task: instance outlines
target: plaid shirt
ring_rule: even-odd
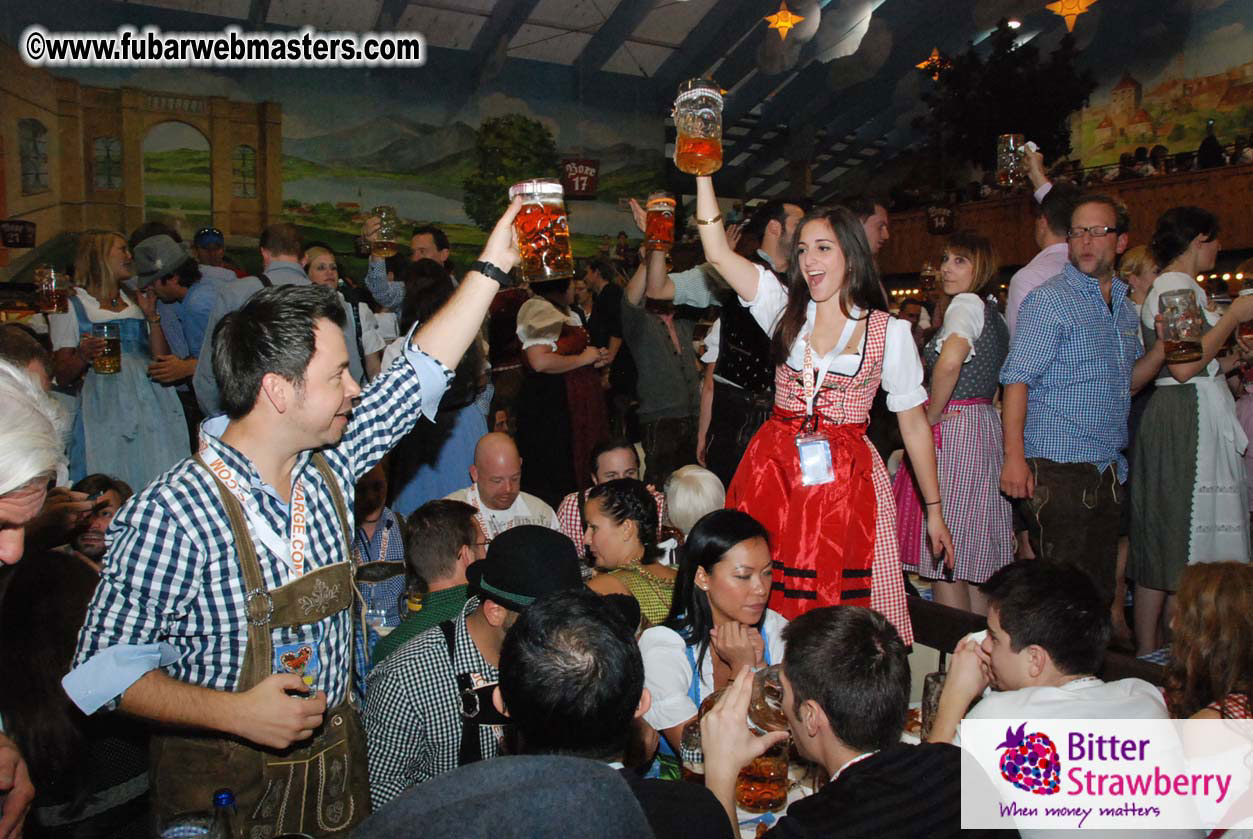
[[[217,690],[235,691],[241,674],[247,643],[247,605],[231,527],[214,478],[191,459],[185,459],[132,498],[113,519],[100,580],[78,640],[74,666],[118,648],[166,642],[183,656],[165,670],[176,680]],[[367,386],[338,445],[321,450],[351,511],[357,481],[413,427],[420,413],[432,419],[452,374],[443,365],[415,348]],[[273,630],[273,644],[308,643],[313,644],[319,664],[313,686],[326,692],[332,706],[347,697],[353,654],[352,610],[346,610],[313,625]],[[331,493],[305,451],[297,458],[292,477],[304,481],[308,508],[308,571],[344,560],[343,537]],[[210,448],[235,472],[277,534],[288,533],[289,507],[261,478],[250,459],[216,439]],[[266,587],[273,590],[289,582],[289,567],[254,537]],[[211,420],[201,429],[204,436],[216,424]]]
[[[1000,375],[1001,384],[1025,383],[1028,387],[1028,407],[1024,435],[1025,455],[1066,463],[1092,463],[1102,470],[1115,463],[1120,482],[1126,479],[1126,461],[1121,452],[1126,446],[1132,365],[1142,355],[1137,314],[1127,297],[1128,286],[1119,279],[1114,279],[1110,306],[1106,305],[1097,281],[1067,263],[1062,273],[1030,293],[1019,311],[1013,343]]]
[[[557,515],[560,531],[573,541],[581,554],[583,549],[584,526],[578,503],[579,495],[577,491],[567,495],[562,501],[557,510]],[[650,490],[657,504],[658,522],[659,528],[665,524],[667,514],[664,495],[654,490]]]
[[[407,789],[457,767],[462,728],[461,701],[456,674],[473,673],[475,685],[493,683],[498,679],[497,670],[484,659],[467,631],[466,616],[479,606],[479,599],[471,597],[455,622],[455,661],[450,661],[445,635],[437,625],[404,644],[376,665],[368,678],[367,699],[363,721],[367,738],[371,798],[375,811]],[[482,726],[479,731],[483,759],[495,757],[499,751],[497,726]]]

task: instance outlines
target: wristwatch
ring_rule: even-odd
[[[503,288],[511,287],[514,283],[512,276],[495,265],[481,259],[470,264],[469,271],[476,271],[494,280]]]

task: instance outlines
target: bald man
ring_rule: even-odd
[[[506,433],[494,432],[484,435],[476,444],[474,462],[469,471],[472,484],[447,496],[447,498],[465,502],[477,509],[479,523],[489,542],[501,533],[517,526],[531,524],[560,530],[557,515],[549,505],[537,497],[520,490],[523,461],[513,439]]]

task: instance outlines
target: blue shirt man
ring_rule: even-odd
[[[1150,380],[1162,363],[1160,343],[1146,356],[1138,339],[1138,316],[1127,297],[1128,287],[1113,273],[1117,257],[1126,247],[1129,222],[1124,208],[1108,197],[1090,195],[1075,206],[1068,235],[1069,262],[1061,273],[1030,293],[1020,309],[1011,350],[1002,369],[1005,458],[1000,487],[1009,497],[1029,499],[1023,507],[1033,548],[1038,558],[1073,563],[1087,570],[1108,600],[1113,600],[1118,522],[1124,497],[1126,429],[1131,394]]]

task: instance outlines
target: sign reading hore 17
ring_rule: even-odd
[[[566,158],[561,161],[562,183],[565,198],[596,198],[598,182],[599,160],[587,159]]]

